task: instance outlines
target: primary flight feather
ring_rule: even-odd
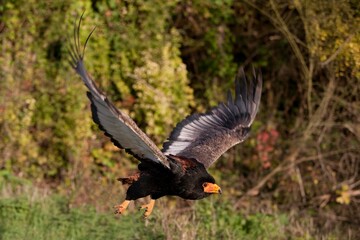
[[[155,200],[165,195],[173,195],[188,199],[201,199],[216,193],[221,193],[220,187],[216,184],[214,178],[205,170],[212,164],[225,152],[230,148],[246,139],[259,107],[262,85],[262,76],[254,71],[250,82],[241,68],[238,73],[235,80],[235,98],[233,98],[229,90],[227,102],[221,104],[204,114],[194,114],[187,117],[176,126],[163,146],[161,151],[153,142],[136,124],[129,116],[117,109],[103,93],[97,87],[84,66],[84,52],[88,41],[93,31],[89,35],[82,49],[80,49],[79,31],[82,19],[81,15],[78,25],[74,29],[74,40],[70,47],[70,63],[82,80],[88,89],[87,95],[90,101],[93,120],[105,134],[118,147],[125,150],[139,160],[138,172],[131,176],[119,179],[122,183],[130,185],[127,191],[125,202],[115,206],[116,212],[120,214],[125,211],[130,201],[147,196],[151,197],[150,203],[143,206],[145,218],[149,216],[154,206]]]

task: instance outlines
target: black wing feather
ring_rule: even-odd
[[[163,152],[167,155],[176,155],[190,158],[194,158],[208,167],[214,162],[226,151],[233,146],[245,140],[258,110],[261,96],[262,82],[261,72],[257,76],[254,72],[254,77],[248,85],[244,71],[240,68],[235,80],[235,99],[233,99],[231,93],[228,91],[227,103],[222,103],[205,114],[194,114],[186,118],[175,127],[167,141],[163,145]]]
[[[70,64],[80,76],[89,91],[87,95],[91,102],[92,115],[94,122],[98,124],[99,128],[106,134],[117,147],[124,149],[141,161],[146,160],[150,160],[161,164],[168,168],[169,168],[169,163],[166,156],[163,154],[144,132],[140,130],[134,121],[130,117],[118,110],[116,108],[100,90],[86,71],[83,60],[86,44],[94,30],[89,35],[86,41],[82,53],[80,50],[80,44],[79,35],[82,16],[80,17],[78,27],[74,29],[74,39],[73,44],[70,45]]]

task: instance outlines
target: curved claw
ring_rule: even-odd
[[[115,212],[113,213],[118,214],[123,214],[127,208],[130,202],[129,200],[125,200],[124,202],[118,205],[116,205],[114,206],[115,210]]]
[[[154,207],[155,201],[154,199],[151,199],[149,203],[141,206],[140,209],[141,211],[141,209],[145,209],[145,211],[143,217],[145,218],[149,217],[152,212]]]

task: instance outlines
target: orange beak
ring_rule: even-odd
[[[216,184],[206,182],[203,184],[204,192],[207,193],[214,193],[221,194],[222,192],[220,187]]]

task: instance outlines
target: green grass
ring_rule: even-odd
[[[324,239],[342,239],[335,228],[333,232],[321,233],[316,233],[316,229],[310,215],[299,218],[295,215],[291,217],[284,213],[278,213],[266,214],[262,213],[252,214],[246,214],[240,211],[233,206],[226,195],[221,196],[214,196],[198,201],[185,202],[177,197],[165,197],[157,201],[155,208],[150,218],[145,221],[142,217],[142,211],[135,210],[141,203],[137,202],[135,207],[131,204],[128,211],[122,216],[114,216],[110,207],[117,202],[110,195],[101,200],[102,194],[93,192],[88,193],[98,197],[96,202],[87,203],[79,199],[83,206],[79,207],[74,206],[74,196],[70,197],[49,192],[55,190],[36,188],[30,181],[9,175],[2,175],[0,170],[0,240],[34,239],[38,240],[47,239],[82,239],[86,240],[101,239],[164,239],[174,240],[181,239],[197,239],[201,240],[222,239],[292,239],[301,240]]]
[[[70,208],[67,199],[53,194],[52,196],[32,201],[27,197],[12,197],[0,200],[0,239],[4,240],[29,239],[112,239],[225,239],[286,239],[285,234],[282,228],[286,223],[286,217],[258,214],[245,217],[233,211],[229,205],[217,203],[215,199],[206,200],[197,202],[191,212],[181,214],[168,211],[161,204],[150,219],[145,221],[141,217],[141,213],[136,211],[124,216],[116,217],[110,212],[103,213],[97,212],[92,208]]]
[[[142,211],[135,211],[133,204],[124,216],[115,216],[110,209],[103,209],[104,205],[112,205],[114,202],[112,198],[100,199],[92,205],[85,203],[83,207],[74,207],[73,202],[74,198],[49,192],[49,189],[40,189],[34,186],[29,181],[9,175],[2,176],[0,171],[0,240],[34,239],[39,240],[46,239],[82,239],[87,240],[108,239],[207,239],[288,239],[285,229],[288,224],[287,216],[281,214],[268,215],[264,214],[245,215],[234,208],[226,197],[214,196],[206,199],[186,203],[175,197],[170,198],[166,197],[157,201],[153,214],[146,221],[142,217]],[[101,211],[96,211],[95,206],[102,206]],[[140,205],[139,201],[136,206]]]
[[[203,239],[280,239],[286,239],[285,228],[287,224],[287,218],[284,214],[276,215],[260,214],[262,213],[248,215],[246,216],[234,210],[232,206],[221,198],[214,198],[212,199],[208,199],[196,202],[195,212],[197,220],[193,222],[200,222],[202,227],[199,228],[199,236]]]
[[[98,213],[92,208],[83,209],[69,208],[64,198],[60,197],[52,197],[30,203],[28,199],[24,198],[14,199],[6,199],[0,200],[0,239],[35,239],[39,240],[44,239],[122,239],[159,239],[164,238],[162,234],[144,226],[144,222],[139,215],[123,216],[120,218],[116,218],[111,214]]]

